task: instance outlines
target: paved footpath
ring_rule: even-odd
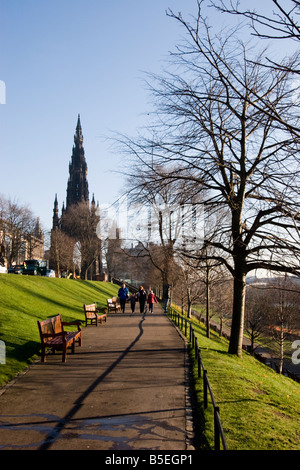
[[[0,395],[0,450],[107,450],[111,451],[126,450],[192,450],[187,439],[186,348],[182,338],[157,305],[153,314],[131,313],[127,304],[125,314],[110,314],[106,323],[99,326],[89,326],[83,329],[83,346],[76,348],[75,354],[68,354],[66,363],[62,363],[60,353],[48,355],[46,363],[36,362],[27,371]]]

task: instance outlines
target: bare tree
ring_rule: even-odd
[[[240,18],[249,20],[252,36],[265,40],[270,41],[277,46],[278,41],[284,42],[285,48],[290,55],[293,49],[297,48],[297,43],[300,39],[300,2],[297,0],[268,0],[260,7],[258,11],[251,7],[247,9],[242,9],[240,1],[234,0],[223,0],[219,1],[211,0],[211,5],[218,11],[239,17]],[[295,99],[299,102],[299,77],[300,71],[299,67],[291,62],[280,62],[278,59],[278,49],[276,48],[275,58],[270,55],[268,57],[268,63],[264,66],[272,68],[283,70],[287,69],[295,75],[294,89]],[[299,137],[299,129],[295,128],[291,125],[290,129]]]
[[[212,290],[212,307],[218,316],[220,325],[219,334],[221,337],[223,334],[223,327],[226,326],[226,322],[231,318],[232,303],[233,291],[232,285],[233,286],[232,278],[228,278],[228,273],[223,273],[223,276],[218,279],[215,283]]]
[[[182,212],[183,192],[181,183],[169,185],[168,175],[164,174],[163,181],[158,188],[157,173],[141,162],[134,165],[134,173],[129,175],[128,182],[128,195],[131,206],[131,212],[133,215],[133,221],[138,230],[130,232],[136,237],[135,241],[140,247],[133,252],[134,256],[145,259],[145,262],[150,261],[153,267],[160,273],[161,277],[163,297],[166,297],[170,285],[174,287],[179,277],[179,269],[176,259],[176,246],[182,242],[182,221],[181,216]],[[163,169],[159,170],[163,175]]]
[[[81,260],[81,269],[84,277],[87,279],[88,273],[93,264],[98,262],[98,260],[101,254],[101,242],[96,233],[96,228],[99,221],[99,216],[97,216],[92,206],[91,209],[86,202],[72,205],[62,216],[62,229],[76,242],[80,242]]]
[[[5,241],[5,232],[6,224],[5,222],[6,218],[7,204],[5,199],[1,194],[0,196],[0,264],[4,266],[5,264],[5,254],[6,250]]]
[[[24,240],[26,241],[26,245],[27,257],[31,259],[35,257],[40,258],[44,258],[44,241],[45,239],[44,232],[40,224],[40,218],[35,219],[33,217],[30,231],[24,234]]]
[[[177,304],[181,302],[182,308],[182,312],[186,306],[187,316],[189,319],[192,314],[192,305],[201,301],[204,297],[203,292],[202,285],[199,279],[199,271],[194,266],[189,263],[187,263],[185,258],[181,257],[178,261],[178,269],[180,269],[179,277],[178,286],[173,296],[173,299]]]
[[[226,1],[222,0],[217,2],[213,1],[211,3],[218,11],[240,16],[249,19],[254,35],[261,38],[268,39],[285,39],[300,40],[300,26],[299,22],[300,8],[300,2],[297,0],[269,0],[268,5],[268,15],[250,8],[246,9],[241,9],[240,1],[234,0],[230,0]]]
[[[254,287],[249,286],[247,289],[246,300],[245,328],[250,338],[250,351],[252,355],[254,353],[255,343],[262,335],[265,331],[266,323],[270,307],[268,299],[264,296],[265,291],[262,292]]]
[[[284,277],[280,277],[275,280],[270,287],[268,295],[269,303],[268,315],[269,323],[269,327],[273,338],[279,349],[279,373],[281,374],[283,370],[284,355],[286,342],[290,339],[293,327],[295,323],[296,317],[299,313],[298,304],[299,306],[299,293],[290,291],[291,283],[289,277],[285,275]]]
[[[68,271],[72,269],[73,265],[73,260],[74,240],[69,237],[68,235],[57,228],[58,229],[53,230],[51,234],[50,260],[50,266],[57,271],[59,278],[61,275],[61,271],[64,270]]]
[[[217,248],[218,254],[207,255],[211,259],[223,262],[234,279],[232,322],[229,352],[240,356],[242,352],[246,275],[255,269],[272,269],[278,271],[299,273],[299,240],[297,230],[299,223],[298,207],[299,201],[298,140],[291,130],[299,128],[298,110],[293,102],[290,71],[299,66],[297,55],[287,61],[289,66],[278,69],[266,67],[265,52],[259,53],[240,41],[235,32],[213,36],[210,27],[201,15],[201,2],[197,2],[198,14],[192,25],[169,10],[169,16],[179,22],[186,30],[188,39],[186,44],[178,47],[172,59],[176,67],[174,72],[170,70],[162,77],[153,77],[152,91],[157,105],[155,111],[158,118],[154,134],[129,141],[128,145],[136,157],[156,174],[156,185],[152,184],[152,191],[157,190],[165,181],[168,174],[168,184],[184,182],[185,191],[199,192],[205,189],[205,205],[207,213],[220,206],[228,215],[206,238],[206,246]]]
[[[2,239],[2,244],[8,264],[10,265],[14,262],[18,262],[20,257],[24,257],[27,245],[30,254],[37,245],[41,243],[41,240],[42,232],[36,234],[37,221],[33,213],[28,207],[20,205],[19,203],[10,199],[1,198],[1,208],[0,235]]]

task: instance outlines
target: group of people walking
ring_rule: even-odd
[[[118,295],[120,300],[121,310],[124,314],[125,310],[125,306],[127,299],[130,299],[130,304],[132,313],[136,312],[135,311],[136,303],[139,303],[140,313],[144,312],[147,305],[149,306],[149,312],[153,313],[153,309],[154,303],[158,302],[151,288],[147,293],[142,285],[140,287],[137,293],[133,293],[130,295],[128,289],[124,283],[120,289],[119,288]]]

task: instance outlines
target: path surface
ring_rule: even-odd
[[[106,323],[99,326],[89,326],[83,329],[83,347],[77,347],[74,355],[68,354],[66,363],[61,363],[61,354],[47,355],[47,363],[35,362],[27,372],[0,395],[0,449],[10,450],[72,450],[174,450],[183,451],[190,448],[186,438],[186,375],[185,362],[187,358],[184,341],[157,305],[153,314],[131,313],[127,304],[125,314],[110,314]]]

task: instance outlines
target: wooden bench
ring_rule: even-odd
[[[110,299],[107,299],[107,303],[108,313],[111,311],[112,311],[116,312],[121,311],[121,307],[119,301],[118,303],[117,297],[114,297]]]
[[[77,321],[73,322],[63,322],[60,314],[42,321],[37,321],[41,340],[41,361],[44,362],[46,361],[46,348],[51,348],[55,353],[55,350],[62,350],[62,362],[66,362],[67,350],[68,347],[71,347],[73,354],[75,351],[75,342],[77,341],[81,347],[82,343],[82,335],[80,326],[81,322]],[[64,326],[68,325],[77,325],[77,330],[68,332],[64,330]]]
[[[98,322],[102,324],[102,321],[107,321],[107,313],[105,308],[97,308],[97,306],[96,301],[95,303],[87,305],[88,304],[84,304],[85,322],[87,327],[88,322],[89,320],[91,324],[95,323],[97,327],[98,326]]]

